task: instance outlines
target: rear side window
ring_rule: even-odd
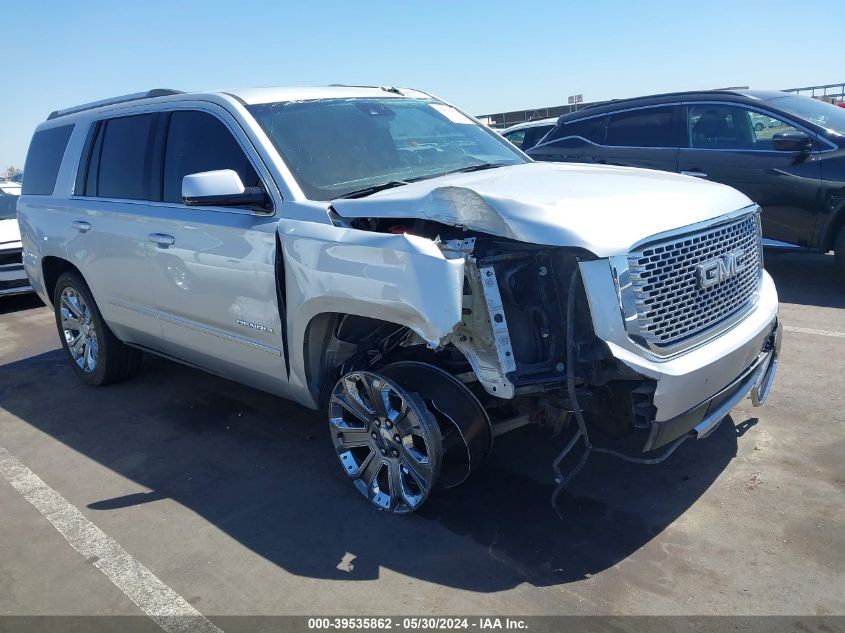
[[[503,135],[507,140],[516,146],[522,148],[523,141],[526,134],[526,131],[524,129],[511,132]]]
[[[607,125],[606,138],[605,144],[609,146],[648,147],[671,147],[673,107],[656,107],[618,113],[610,115]]]
[[[596,143],[600,143],[604,140],[599,138],[600,133],[602,129],[601,124],[604,117],[600,116],[595,116],[590,118],[572,121],[561,124],[552,132],[547,140],[555,140],[565,138],[578,137]]]
[[[542,126],[533,127],[527,129],[521,147],[524,151],[534,146],[552,129],[553,125],[544,125]]]
[[[99,156],[92,156],[92,163],[89,167],[89,185],[93,188],[90,170],[97,161],[96,196],[109,198],[150,199],[150,179],[152,154],[150,150],[155,132],[154,113],[107,120],[101,128],[102,137],[96,143]],[[86,186],[86,194],[93,194]]]
[[[58,172],[74,125],[67,125],[43,130],[35,133],[30,145],[25,163],[24,172],[26,176],[23,183],[22,195],[52,195],[55,187]]]
[[[219,119],[207,113],[196,111],[175,111],[170,118],[164,162],[163,200],[170,202],[182,202],[182,181],[185,175],[214,170],[230,169],[238,173],[244,186],[252,187],[261,185],[258,175],[244,152],[228,128]]]

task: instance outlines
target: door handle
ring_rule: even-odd
[[[71,221],[71,226],[80,233],[87,233],[91,228],[91,224],[85,221]]]
[[[160,247],[165,248],[174,244],[176,239],[173,236],[161,233],[153,233],[148,235],[148,241]]]
[[[704,172],[697,170],[691,170],[687,171],[681,171],[680,173],[683,175],[696,177],[701,178],[708,178],[708,174]]]

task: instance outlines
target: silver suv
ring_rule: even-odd
[[[726,186],[668,173],[625,168],[535,162],[458,108],[418,90],[376,87],[270,88],[194,94],[157,90],[54,112],[36,130],[28,154],[19,213],[26,271],[36,292],[54,306],[59,335],[76,374],[90,386],[126,379],[138,369],[142,351],[164,356],[296,401],[308,407],[327,409],[331,440],[343,470],[361,494],[381,509],[399,513],[417,509],[437,484],[449,487],[462,483],[490,451],[494,436],[530,423],[545,425],[571,435],[554,465],[561,486],[577,471],[562,471],[565,455],[603,450],[633,461],[659,461],[688,437],[705,437],[746,395],[761,404],[775,374],[780,337],[775,286],[763,268],[758,206]]]

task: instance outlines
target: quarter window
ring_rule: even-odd
[[[671,136],[673,107],[654,107],[617,113],[610,115],[607,125],[606,138],[605,144],[609,146],[648,147],[672,147]]]
[[[22,195],[53,195],[59,169],[74,125],[65,125],[36,132],[33,137],[28,151],[24,170],[25,176],[22,188]]]
[[[141,115],[111,119],[104,123],[98,158],[98,175],[95,195],[99,197],[131,199],[150,199],[150,189],[151,154],[150,147],[155,131],[154,114]],[[86,186],[86,194],[92,194]]]
[[[505,138],[514,145],[521,148],[526,132],[523,128],[523,130],[518,130],[504,135]]]
[[[564,123],[559,125],[549,136],[547,140],[553,140],[577,137],[596,143],[600,143],[603,139],[598,139],[602,128],[601,125],[604,117],[600,116],[592,116],[594,117]]]
[[[226,169],[235,170],[245,187],[261,186],[261,182],[255,170],[242,149],[227,127],[217,118],[207,113],[196,111],[175,111],[170,118],[164,162],[164,175],[163,200],[170,202],[182,202],[182,179],[187,175],[201,172]]]
[[[688,131],[691,148],[734,150],[773,150],[772,138],[776,133],[796,131],[796,128],[781,120],[743,107],[721,104],[690,105],[688,117]]]
[[[552,129],[553,125],[546,125],[542,126],[538,126],[527,129],[523,141],[521,148],[525,150],[529,149],[534,146]]]

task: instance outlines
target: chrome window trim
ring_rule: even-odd
[[[760,207],[754,204],[713,219],[678,228],[651,236],[634,244],[626,255],[610,257],[611,273],[616,290],[618,303],[627,338],[639,347],[646,350],[659,359],[664,360],[687,352],[708,342],[742,322],[756,307],[763,278],[763,248],[760,248],[760,260],[756,290],[749,301],[741,308],[721,321],[706,329],[674,344],[660,346],[652,344],[641,335],[629,265],[629,255],[654,243],[680,238],[684,236],[735,222],[749,215],[756,215],[758,227],[760,223]]]
[[[237,126],[237,129],[218,112],[204,104],[199,105],[183,104],[176,102],[169,103],[112,113],[108,116],[91,118],[88,122],[86,133],[94,126],[101,122],[113,119],[150,114],[170,114],[177,111],[202,112],[215,117],[227,128],[259,177],[272,203],[272,209],[262,212],[242,208],[211,206],[191,206],[174,202],[137,199],[109,198],[76,194],[75,187],[78,172],[82,167],[84,157],[80,153],[73,176],[73,186],[70,193],[70,199],[128,203],[137,203],[190,210],[208,210],[217,212],[264,217],[276,216],[278,204],[274,194],[278,195],[278,202],[283,202],[284,198],[269,170],[261,159],[258,151],[252,144],[245,131],[231,114],[227,113]],[[221,109],[225,112],[224,108],[216,104],[208,104]],[[247,147],[241,137],[241,133],[249,144]],[[162,149],[163,160],[167,141]],[[267,185],[272,182],[272,187]]]
[[[197,211],[211,211],[217,213],[223,213],[250,216],[261,218],[267,218],[276,216],[275,209],[264,213],[242,208],[192,205],[191,206],[177,203],[169,202],[133,199],[110,198],[87,196],[70,196],[74,200],[88,201],[95,202],[128,204],[149,207],[178,209],[190,212]],[[136,215],[144,215],[142,212]]]

